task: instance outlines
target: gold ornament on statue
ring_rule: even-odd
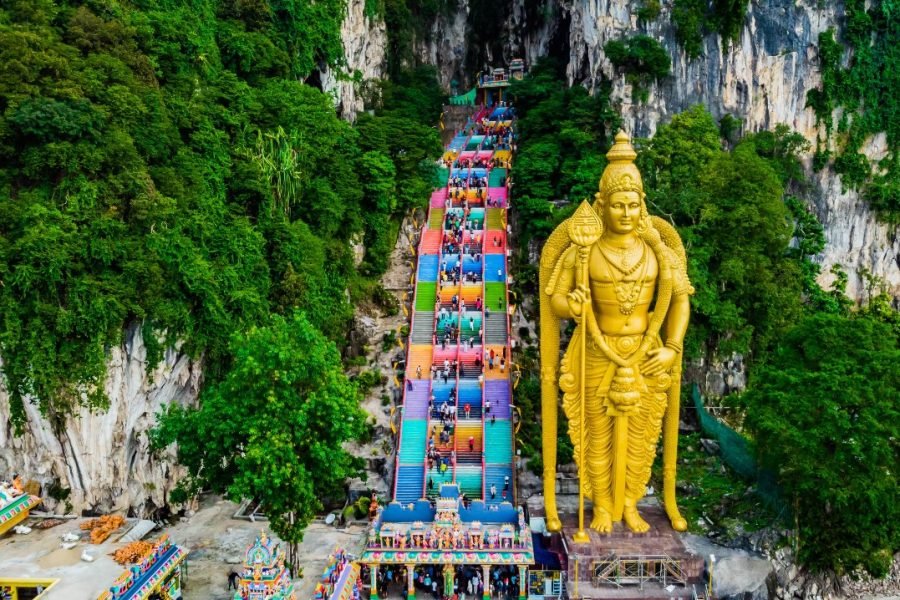
[[[632,531],[645,532],[650,528],[637,512],[636,503],[643,497],[661,431],[663,436],[664,504],[673,527],[681,531],[687,527],[674,502],[682,343],[689,320],[689,295],[694,293],[686,274],[686,261],[682,243],[672,225],[647,213],[640,172],[634,164],[636,154],[626,133],[618,132],[608,160],[593,207],[586,202],[549,237],[541,256],[540,285],[544,490],[548,528],[557,532],[561,527],[555,497],[558,391],[563,391],[562,405],[570,423],[568,432],[574,445],[580,480],[579,530],[574,537],[576,544],[589,541],[583,527],[584,495],[593,501],[592,529],[606,534],[615,522],[623,520]],[[578,326],[560,362],[559,319],[573,318]]]

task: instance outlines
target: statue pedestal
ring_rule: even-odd
[[[577,544],[573,537],[578,529],[577,511],[561,515],[564,530],[554,540],[567,557],[568,582],[567,587],[570,598],[664,599],[690,599],[695,588],[699,597],[705,596],[705,584],[702,580],[704,557],[689,553],[685,548],[678,532],[673,530],[662,507],[645,503],[639,506],[640,515],[650,524],[650,530],[643,534],[632,533],[622,521],[614,524],[612,533],[604,535],[588,529],[589,543]],[[591,512],[588,504],[585,514],[586,525],[589,524]]]

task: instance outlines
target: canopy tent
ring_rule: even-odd
[[[473,88],[464,94],[456,96],[451,96],[449,99],[449,103],[452,105],[463,105],[474,106],[476,98],[477,92],[477,88]]]

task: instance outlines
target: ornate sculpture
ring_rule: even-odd
[[[644,495],[664,418],[664,504],[673,528],[682,531],[687,527],[674,502],[682,343],[689,321],[689,295],[694,292],[687,277],[684,249],[676,230],[665,221],[647,214],[641,176],[633,161],[637,156],[625,132],[617,133],[593,208],[585,201],[571,218],[557,227],[545,245],[540,262],[540,284],[544,489],[548,528],[560,530],[555,494],[558,390],[563,390],[563,403],[579,469],[582,496],[589,495],[594,506],[590,527],[599,532],[611,532],[612,523],[623,519],[632,531],[645,532],[650,528],[637,512],[636,503]],[[577,326],[560,365],[559,319],[574,319]],[[577,541],[585,541],[582,503]]]

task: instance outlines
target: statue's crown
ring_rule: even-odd
[[[624,191],[632,191],[644,196],[642,180],[640,173],[634,162],[637,156],[629,137],[624,131],[620,130],[615,137],[615,142],[606,155],[609,162],[600,178],[598,200],[607,200],[612,193]]]

